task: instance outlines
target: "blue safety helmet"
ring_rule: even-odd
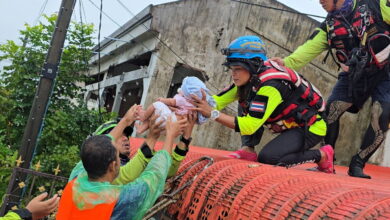
[[[230,43],[229,47],[221,50],[222,54],[226,56],[226,61],[223,65],[230,67],[230,66],[234,66],[238,65],[243,67],[247,69],[250,73],[255,75],[261,72],[261,68],[263,67],[263,63],[268,59],[266,55],[265,45],[261,39],[257,36],[241,36]]]
[[[264,62],[268,59],[266,55],[265,45],[263,41],[257,36],[241,36],[231,42],[228,48],[222,49],[222,54],[227,56],[225,57],[228,59],[236,58],[241,59],[246,59],[261,58]]]

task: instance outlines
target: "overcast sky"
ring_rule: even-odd
[[[0,44],[4,43],[8,40],[13,40],[18,41],[19,31],[23,29],[25,23],[32,25],[36,24],[39,19],[42,19],[41,12],[45,14],[50,14],[58,12],[61,2],[61,0],[0,0]],[[132,13],[136,14],[150,4],[156,5],[168,2],[172,2],[172,0],[103,0],[103,11],[110,16],[112,20],[103,15],[102,22],[101,38],[109,35],[119,28],[117,24],[121,25],[123,24],[133,17],[120,3],[123,3]],[[83,22],[94,23],[97,29],[99,22],[99,10],[91,3],[93,2],[98,8],[100,5],[100,0],[82,0],[77,2],[72,19],[80,22],[80,13],[79,6],[81,1],[82,6]],[[325,16],[325,12],[321,7],[318,0],[278,0],[281,2],[301,12]],[[97,31],[94,36],[97,38]]]

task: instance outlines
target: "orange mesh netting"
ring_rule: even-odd
[[[390,219],[390,168],[383,167],[367,164],[365,172],[372,176],[372,180],[351,177],[347,176],[347,167],[336,166],[336,175],[309,171],[304,170],[314,166],[314,164],[305,164],[290,169],[241,160],[224,157],[230,152],[207,148],[191,146],[190,151],[182,163],[178,173],[190,166],[202,156],[209,156],[214,158],[214,163],[199,174],[192,184],[180,192],[177,202],[168,207],[165,212],[173,218],[182,219],[317,219],[325,218],[336,219]],[[206,163],[202,161],[195,165],[180,179],[179,186],[191,180]],[[132,153],[133,155],[144,139],[131,139]],[[163,143],[157,143],[157,150]]]

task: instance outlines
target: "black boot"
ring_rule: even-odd
[[[352,157],[349,167],[348,174],[349,176],[363,178],[371,179],[371,176],[367,175],[363,173],[363,169],[365,165],[365,162],[357,155],[356,155]]]

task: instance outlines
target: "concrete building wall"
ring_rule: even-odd
[[[130,20],[120,28],[102,41],[100,51],[100,60],[97,53],[90,60],[91,67],[86,74],[94,78],[94,82],[86,86],[85,100],[90,108],[96,108],[100,105],[105,107],[109,111],[116,112],[119,116],[123,116],[129,107],[136,103],[140,104],[144,104],[146,95],[143,95],[148,91],[150,81],[156,65],[156,54],[154,51],[158,41],[155,37],[158,33],[149,30],[151,21],[150,13],[150,5],[137,15],[137,17]],[[93,51],[100,50],[96,46]]]
[[[379,163],[383,166],[390,167],[390,132],[387,132],[386,138],[384,146],[384,151],[382,155],[384,156],[382,156],[383,160]]]
[[[214,94],[231,84],[231,76],[225,72],[222,66],[224,59],[219,50],[225,47],[235,38],[242,35],[257,35],[263,38],[267,44],[268,57],[278,56],[283,57],[289,54],[309,37],[315,27],[319,26],[318,22],[306,16],[263,8],[226,0],[186,0],[176,2],[159,5],[152,8],[152,29],[160,33],[160,39],[172,48],[178,56],[160,42],[157,47],[159,56],[164,58],[170,65],[159,60],[148,94],[146,104],[150,104],[154,99],[168,90],[173,71],[172,65],[178,62],[187,64],[203,71],[210,78],[207,85]],[[369,113],[369,103],[364,108],[360,113],[355,115],[347,113],[342,117],[340,129],[340,137],[336,147],[337,163],[347,164],[351,157],[359,148],[365,129],[368,125]],[[194,144],[215,148],[233,150],[238,149],[241,143],[238,134],[216,123],[208,123],[197,128],[194,137]],[[326,64],[322,64],[325,52],[300,71],[303,75],[320,89],[325,97],[329,96],[333,85],[335,84],[338,71],[331,58],[328,59]],[[292,10],[284,5],[272,0],[259,0],[255,3]],[[257,150],[275,136],[266,132]],[[236,112],[237,105],[233,103],[225,112],[232,114]],[[383,161],[383,157],[377,161]]]

